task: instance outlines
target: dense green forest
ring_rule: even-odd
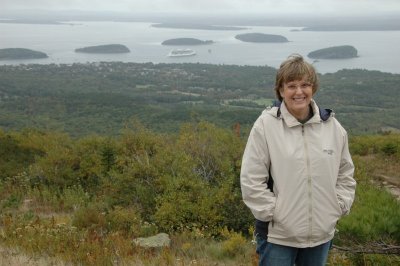
[[[139,119],[145,126],[156,132],[177,132],[182,123],[205,120],[227,129],[239,123],[245,133],[260,113],[275,98],[273,88],[276,69],[265,66],[211,65],[207,64],[170,64],[101,62],[97,63],[62,65],[34,65],[0,66],[0,127],[6,130],[14,129],[33,128],[66,132],[73,136],[82,136],[90,134],[116,135],[131,118]],[[390,130],[400,130],[400,106],[398,102],[400,94],[400,75],[364,70],[342,70],[337,72],[320,75],[321,83],[320,90],[315,97],[321,107],[333,109],[337,117],[351,134],[367,134]]]

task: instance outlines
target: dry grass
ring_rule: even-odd
[[[7,265],[81,265],[137,265],[142,266],[177,265],[186,265],[207,266],[211,265],[238,266],[248,266],[257,265],[257,259],[255,255],[255,247],[247,240],[241,237],[239,242],[236,233],[225,240],[206,239],[190,232],[178,234],[171,236],[172,244],[170,248],[156,249],[146,249],[138,247],[132,244],[132,239],[123,233],[117,232],[105,232],[88,229],[80,229],[72,226],[72,213],[34,214],[24,203],[20,210],[9,215],[3,215],[1,223],[3,225],[0,231],[0,266]],[[229,243],[230,251],[238,249],[237,255],[226,251],[226,243]],[[31,206],[36,210],[38,206]]]
[[[368,166],[368,170],[370,171],[370,175],[378,178],[383,179],[392,184],[400,187],[400,164],[397,158],[393,156],[394,157],[384,157],[374,154],[366,156],[361,156],[360,159],[363,162]]]
[[[44,256],[40,255],[29,256],[22,252],[17,249],[13,249],[7,248],[0,246],[0,266],[20,266],[24,265],[29,266],[41,266],[45,265],[60,266],[65,266],[66,264],[62,262],[58,259]]]

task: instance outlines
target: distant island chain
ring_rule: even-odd
[[[168,39],[161,42],[161,45],[166,46],[182,46],[177,49],[173,49],[166,55],[169,57],[179,57],[196,55],[196,51],[183,46],[188,46],[211,45],[216,42],[212,40],[203,40],[187,37],[178,38]],[[308,53],[308,57],[314,59],[345,59],[358,57],[358,52],[355,47],[348,45],[341,45],[343,46],[338,46],[322,48]],[[46,53],[25,48],[4,48],[0,50],[0,60],[40,59],[49,57]],[[252,33],[248,33],[238,34],[234,36],[235,39],[242,42],[253,43],[286,43],[290,41],[285,36],[273,34],[268,34],[256,32]],[[101,44],[103,45],[88,46],[75,49],[74,52],[78,53],[101,54],[113,54],[130,53],[131,51],[128,47],[122,44]],[[192,29],[235,30],[247,28],[239,27],[213,26],[200,25],[184,25]],[[179,24],[154,24],[153,27],[168,28],[182,28],[183,26]]]

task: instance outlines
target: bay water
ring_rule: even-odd
[[[34,24],[0,23],[0,48],[26,48],[46,53],[50,57],[45,59],[23,60],[0,60],[0,65],[37,64],[64,64],[109,61],[116,61],[141,63],[145,62],[162,63],[198,63],[270,66],[275,68],[292,53],[298,53],[307,58],[309,62],[313,62],[320,73],[332,73],[342,69],[364,69],[395,73],[400,73],[400,31],[301,31],[301,28],[289,27],[245,26],[247,30],[204,30],[160,28],[152,27],[152,23],[134,22],[119,22],[105,21],[101,22],[71,21],[64,24]],[[340,45],[353,45],[358,51],[359,57],[350,59],[322,60],[315,61],[306,57],[308,53],[314,50]],[[286,43],[248,43],[235,39],[235,35],[254,32],[283,35],[290,41]],[[122,44],[128,47],[131,52],[124,54],[89,54],[73,52],[77,48],[99,45],[104,44]],[[184,37],[205,40],[212,40],[216,43],[208,45],[190,46],[165,46],[161,44],[164,40]],[[190,48],[196,51],[197,55],[189,57],[171,58],[166,55],[174,48]]]

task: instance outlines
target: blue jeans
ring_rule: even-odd
[[[301,266],[321,266],[325,265],[328,257],[328,253],[331,246],[331,241],[328,242],[315,247],[307,248],[298,248],[286,246],[270,243],[266,240],[260,237],[257,237],[257,249],[256,251],[259,256],[259,266],[294,266],[292,265]]]

